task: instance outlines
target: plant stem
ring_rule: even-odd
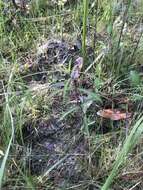
[[[88,8],[89,0],[83,0],[84,13],[83,14],[83,28],[82,43],[82,53],[84,61],[85,63],[86,55],[86,41],[87,27],[87,22],[88,12]]]

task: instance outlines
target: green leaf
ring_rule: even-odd
[[[83,112],[86,113],[88,109],[93,102],[93,100],[90,100],[86,102],[83,104]]]
[[[90,100],[102,103],[102,99],[101,99],[100,95],[94,92],[88,91],[90,90],[80,89],[80,92],[82,92],[88,95],[88,100]]]
[[[139,73],[136,71],[132,71],[131,70],[130,75],[129,79],[130,77],[130,82],[132,86],[136,86],[140,85],[141,79]]]
[[[109,35],[111,35],[113,30],[113,26],[111,22],[107,27],[107,31]]]

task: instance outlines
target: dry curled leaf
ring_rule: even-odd
[[[110,119],[114,121],[127,119],[131,117],[131,113],[125,113],[117,110],[111,109],[102,109],[104,110],[100,110],[97,112],[97,116],[98,115],[104,118]]]

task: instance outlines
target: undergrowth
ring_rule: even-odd
[[[142,11],[143,5],[142,1],[134,1],[130,0],[124,1],[91,0],[75,1],[70,0],[64,1],[29,1],[24,7],[16,6],[11,1],[1,0],[0,5],[0,118],[0,160],[1,164],[0,171],[0,189],[48,189],[81,189],[122,190],[143,189],[142,146],[143,120],[142,115],[143,103],[143,66],[142,62],[143,56],[143,15]],[[104,110],[118,110],[127,115],[124,119],[115,121],[111,118],[107,118],[100,114]],[[77,61],[83,59],[83,65]],[[127,116],[129,112],[131,117]]]

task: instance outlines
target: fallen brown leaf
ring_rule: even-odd
[[[131,117],[131,113],[126,113],[119,111],[115,109],[102,109],[104,110],[99,110],[97,113],[97,115],[101,116],[101,117],[110,119],[114,121],[120,120],[127,119]]]

